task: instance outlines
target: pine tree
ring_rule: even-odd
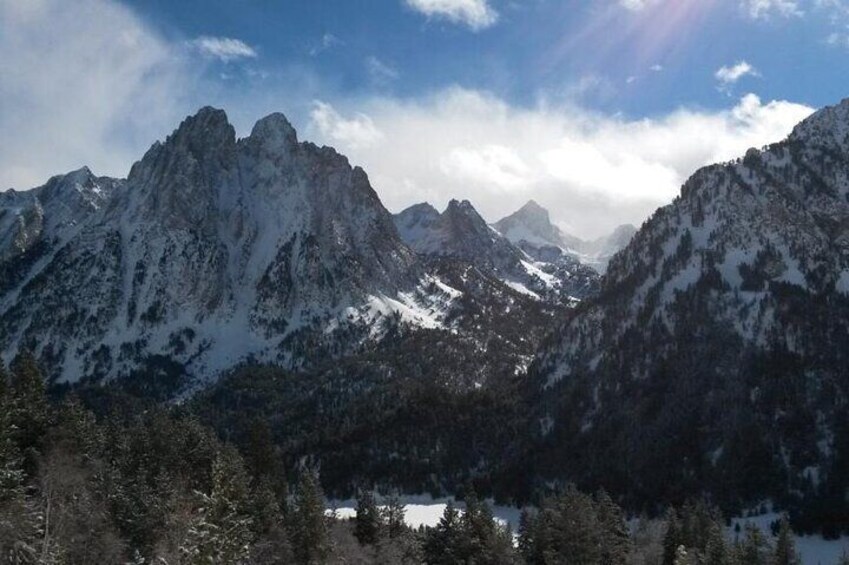
[[[269,483],[269,478],[263,478],[254,488],[251,495],[250,510],[255,540],[251,548],[250,564],[255,565],[291,563],[293,560],[292,551],[285,525],[284,519],[277,496]]]
[[[263,534],[271,530],[283,522],[283,517],[276,495],[271,487],[267,478],[264,478],[257,482],[256,486],[252,489],[250,499],[250,511],[252,518],[254,531],[258,534]]]
[[[518,548],[521,555],[527,563],[534,563],[534,548],[535,544],[534,533],[534,518],[527,509],[523,508],[520,516],[518,528]]]
[[[534,518],[527,514],[521,529],[520,545],[524,559],[529,565],[545,565],[549,563],[602,563],[604,552],[604,533],[595,504],[591,497],[581,493],[571,485],[561,494],[543,501]]]
[[[16,440],[19,448],[24,458],[24,469],[30,477],[35,475],[38,454],[42,448],[43,439],[47,429],[48,417],[48,410],[43,376],[32,353],[26,349],[16,357],[11,366],[11,411],[13,415],[13,423],[16,429]]]
[[[678,548],[683,545],[683,535],[677,511],[673,508],[669,508],[666,517],[666,525],[667,527],[663,542],[663,565],[674,565],[678,556]]]
[[[23,459],[18,446],[16,428],[13,422],[13,411],[5,409],[10,405],[9,391],[4,389],[0,396],[0,441],[0,562],[19,563],[35,563],[38,555],[37,541],[40,523],[38,510],[34,500],[27,496],[25,481],[26,475],[23,469]]]
[[[730,560],[728,548],[724,539],[722,529],[718,524],[713,524],[708,535],[708,539],[704,553],[704,557],[702,560],[703,565],[728,565]]]
[[[397,538],[407,531],[405,520],[406,509],[397,492],[393,492],[388,497],[382,510],[383,523],[385,527],[387,537],[392,538]]]
[[[454,565],[462,562],[460,549],[463,535],[461,520],[458,510],[454,507],[453,503],[449,501],[437,526],[427,531],[424,546],[424,560],[427,565]]]
[[[301,474],[289,520],[293,550],[297,562],[306,565],[322,563],[329,553],[330,549],[327,519],[325,515],[325,502],[318,479],[311,472],[306,471]]]
[[[605,491],[601,490],[596,495],[596,506],[600,525],[602,529],[602,552],[601,561],[602,565],[620,565],[625,563],[631,547],[631,541],[630,536],[622,509],[615,503]]]
[[[285,473],[283,471],[283,465],[274,443],[272,433],[268,423],[265,419],[255,418],[251,425],[245,456],[246,464],[252,479],[252,484],[255,488],[261,483],[270,488],[277,498],[277,506],[284,517],[287,511],[288,487]]]
[[[247,562],[250,552],[250,545],[252,538],[252,522],[249,512],[249,480],[242,461],[236,450],[230,447],[225,447],[220,451],[213,464],[212,477],[213,486],[210,495],[201,494],[201,506],[190,529],[188,538],[181,548],[181,552],[186,562],[191,564],[226,563],[238,564]]]
[[[792,531],[786,516],[781,519],[774,553],[772,561],[772,565],[799,565],[800,561],[795,549],[795,545]]]
[[[368,490],[361,490],[358,495],[354,530],[354,534],[361,545],[373,545],[378,541],[382,524],[381,514],[375,502],[373,492]]]
[[[680,515],[680,543],[690,550],[696,550],[692,553],[704,554],[711,532],[716,525],[721,524],[722,520],[720,512],[702,500],[685,504]]]
[[[7,408],[7,404],[6,403],[8,400],[7,394],[9,389],[9,374],[3,361],[0,357],[0,402],[2,407]]]
[[[70,395],[62,402],[59,419],[62,430],[66,432],[84,458],[91,459],[102,453],[104,442],[104,432],[97,422],[93,413],[83,407],[79,399],[74,395]]]
[[[15,439],[15,427],[12,420],[13,412],[8,407],[10,400],[5,390],[0,390],[0,440],[0,503],[13,497],[23,483],[24,479],[23,471],[20,467],[21,463],[21,455]]]
[[[740,544],[738,557],[739,561],[748,565],[765,565],[768,561],[769,549],[767,541],[760,529],[751,523],[747,523],[744,529],[744,538]]]
[[[463,527],[463,547],[462,552],[464,557],[483,555],[490,526],[492,522],[492,517],[485,505],[479,501],[473,487],[470,482],[464,489],[465,503],[466,507],[461,520]]]

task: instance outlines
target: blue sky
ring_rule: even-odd
[[[818,107],[838,100],[849,92],[846,43],[849,7],[836,0],[671,0],[658,2],[587,0],[458,0],[455,5],[487,5],[491,19],[451,19],[446,8],[441,14],[436,8],[451,1],[434,1],[431,14],[404,0],[349,0],[291,1],[209,0],[198,1],[134,0],[128,2],[140,15],[175,39],[203,36],[238,38],[257,52],[256,60],[242,62],[248,67],[270,71],[295,65],[311,69],[338,90],[360,95],[377,93],[409,97],[450,84],[486,90],[517,104],[532,104],[541,96],[577,96],[592,107],[639,117],[666,112],[682,105],[722,108],[728,106],[728,92],[718,91],[715,70],[745,60],[757,69],[757,74],[743,77],[732,91],[756,90],[762,98],[793,100]],[[366,61],[377,59],[390,74],[377,82]],[[222,66],[232,71],[241,66],[231,62]]]
[[[441,207],[450,197],[470,198],[491,221],[533,197],[548,207],[563,227],[590,238],[624,222],[637,223],[674,196],[682,181],[700,165],[737,156],[747,148],[778,140],[814,109],[849,97],[849,0],[180,0],[0,0],[0,186],[30,187],[57,173],[89,163],[96,172],[122,176],[152,141],[167,134],[186,115],[207,104],[224,107],[241,136],[265,113],[283,110],[305,138],[333,145],[365,168],[386,205],[393,211],[426,199]]]

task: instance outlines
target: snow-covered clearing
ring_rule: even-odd
[[[406,508],[405,521],[411,528],[418,528],[422,526],[433,527],[437,525],[449,501],[453,502],[456,508],[462,512],[465,506],[463,502],[449,497],[435,499],[427,495],[406,495],[399,497]],[[501,524],[510,526],[512,531],[517,531],[521,509],[510,507],[494,505],[489,499],[487,502],[496,520]],[[356,516],[356,500],[328,501],[328,514],[335,512],[337,517],[341,519],[352,518]],[[376,496],[379,506],[384,497]]]

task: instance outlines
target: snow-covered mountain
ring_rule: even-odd
[[[539,355],[534,371],[541,401],[539,423],[548,452],[544,473],[605,485],[654,502],[693,491],[694,485],[732,504],[779,496],[784,504],[847,492],[849,453],[849,207],[849,100],[821,111],[800,124],[786,140],[761,150],[750,149],[741,160],[700,169],[685,184],[674,203],[657,211],[623,251],[612,259],[599,296],[566,322]]]
[[[33,191],[0,193],[0,348],[7,357],[23,346],[35,349],[53,376],[114,375],[129,372],[147,360],[165,358],[187,365],[191,374],[210,374],[249,358],[295,366],[321,353],[340,354],[350,345],[375,334],[378,322],[396,318],[422,327],[438,327],[439,310],[452,300],[451,292],[423,294],[421,287],[435,282],[419,268],[415,255],[399,238],[391,218],[372,189],[365,173],[331,148],[298,142],[293,126],[279,113],[259,120],[248,137],[238,140],[223,111],[206,107],[184,121],[164,143],[157,142],[131,170],[127,179],[100,178],[85,169],[57,177]]]
[[[394,220],[402,239],[419,254],[427,258],[453,258],[468,262],[485,272],[490,273],[518,292],[542,300],[571,303],[589,296],[595,292],[598,277],[596,273],[563,253],[550,253],[543,257],[536,253],[529,254],[486,223],[469,201],[452,200],[441,214],[428,203],[414,205],[394,216]]]
[[[524,242],[537,246],[556,246],[575,250],[582,245],[583,241],[578,238],[565,233],[551,222],[549,211],[531,199],[517,211],[493,224],[493,227],[509,240],[515,243]]]
[[[611,257],[626,246],[636,231],[636,227],[629,225],[618,226],[612,233],[594,240],[584,240],[565,232],[551,222],[550,215],[547,210],[531,199],[522,208],[493,224],[494,228],[510,241],[534,255],[535,250],[544,248],[550,257],[552,247],[560,248],[565,255],[570,255],[584,264],[592,267],[603,274]]]

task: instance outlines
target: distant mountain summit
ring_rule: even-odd
[[[499,268],[525,259],[524,255],[507,240],[490,227],[468,200],[461,201],[451,200],[445,210],[441,214],[428,204],[419,204],[405,210],[395,216],[395,223],[402,238],[416,252],[427,255],[444,256],[453,256],[485,264],[489,268]]]
[[[617,227],[612,234],[594,240],[586,241],[565,232],[552,223],[548,211],[533,200],[529,200],[522,208],[493,224],[494,228],[512,242],[518,245],[533,255],[542,249],[550,257],[552,247],[560,248],[564,254],[572,255],[582,263],[592,267],[596,270],[603,273],[611,257],[625,246],[636,231],[633,226],[625,225]]]
[[[523,241],[536,246],[552,245],[570,249],[577,249],[583,243],[580,239],[570,236],[562,231],[551,222],[549,211],[531,199],[522,207],[512,214],[500,220],[493,225],[498,231],[511,241],[515,243]]]
[[[415,205],[394,216],[395,223],[402,238],[411,248],[424,257],[460,259],[473,265],[485,272],[491,273],[514,290],[538,299],[571,304],[595,293],[598,277],[595,272],[569,257],[554,254],[543,260],[527,253],[486,223],[469,201],[452,200],[441,214],[428,203]]]

